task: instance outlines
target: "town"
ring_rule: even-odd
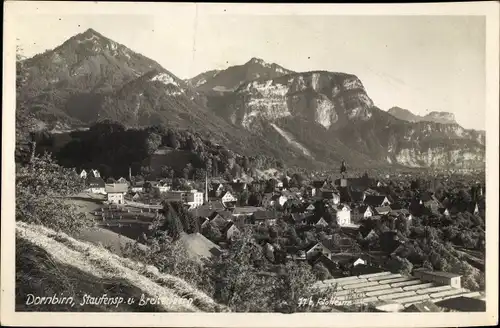
[[[362,305],[383,312],[404,311],[478,311],[484,308],[484,256],[485,181],[480,174],[457,172],[413,173],[379,174],[375,179],[365,173],[358,177],[351,175],[343,162],[340,169],[317,179],[306,180],[300,173],[246,182],[235,179],[231,181],[205,177],[204,181],[187,181],[182,190],[173,190],[171,179],[165,178],[155,181],[148,181],[134,176],[104,179],[96,169],[81,170],[78,175],[85,183],[84,195],[95,202],[91,212],[102,227],[113,231],[139,243],[146,243],[155,221],[165,220],[165,204],[180,204],[194,223],[173,225],[178,231],[167,229],[169,234],[181,240],[192,255],[205,261],[229,251],[230,245],[238,239],[242,231],[250,229],[255,242],[261,247],[266,264],[261,267],[262,274],[277,275],[279,266],[289,261],[308,263],[317,280],[311,287],[320,290],[336,287],[336,299],[345,302],[340,306],[326,306],[327,310],[347,311]],[[439,240],[446,242],[440,248],[425,249]],[[353,291],[362,298],[348,306]]]

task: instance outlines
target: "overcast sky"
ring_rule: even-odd
[[[417,114],[424,115],[430,111],[446,111],[454,113],[459,124],[467,128],[485,129],[485,20],[480,16],[350,16],[258,15],[208,14],[191,6],[190,10],[163,10],[157,15],[67,15],[25,15],[18,18],[16,33],[27,57],[55,47],[71,36],[91,28],[131,49],[155,60],[180,78],[188,78],[207,70],[220,69],[244,63],[254,56],[295,71],[322,70],[345,72],[357,75],[378,107],[384,110],[397,106],[408,109]]]

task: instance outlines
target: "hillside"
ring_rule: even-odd
[[[16,311],[117,311],[210,312],[228,311],[225,307],[217,304],[208,296],[177,277],[159,273],[157,268],[132,261],[111,253],[104,248],[80,241],[42,226],[16,222],[17,256]],[[58,295],[73,296],[76,304],[72,308],[69,304],[34,306],[25,306],[25,295],[32,293],[39,295],[52,295],[56,290]],[[92,304],[80,306],[85,293],[96,298],[106,293],[110,298],[121,297],[125,299],[124,303],[116,305]],[[162,303],[139,306],[141,295],[148,298],[159,298]],[[135,297],[135,303],[131,305],[126,304],[127,297]],[[80,291],[82,295],[77,295],[74,291]],[[186,301],[192,298],[192,302]]]

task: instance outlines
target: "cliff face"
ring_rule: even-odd
[[[235,91],[235,101],[230,106],[230,118],[232,123],[241,125],[247,129],[251,129],[253,122],[258,118],[269,121],[274,121],[278,119],[291,116],[298,117],[315,122],[327,129],[334,129],[345,124],[350,120],[358,119],[363,120],[369,119],[371,115],[370,109],[374,104],[368,96],[360,80],[355,76],[341,73],[319,72],[308,72],[288,75],[270,80],[256,80],[243,85]]]
[[[225,110],[218,112],[232,123],[266,139],[282,138],[288,142],[290,147],[302,152],[305,156],[327,163],[336,162],[344,158],[359,166],[370,165],[401,165],[419,167],[479,167],[484,165],[484,132],[465,129],[455,123],[438,123],[430,120],[445,121],[454,118],[446,113],[431,113],[424,119],[415,118],[416,122],[401,120],[375,107],[359,79],[354,75],[321,71],[291,74],[273,79],[259,79],[241,85],[230,97],[226,97]]]

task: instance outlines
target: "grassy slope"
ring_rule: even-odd
[[[67,305],[51,306],[31,308],[23,305],[26,295],[30,293],[46,296],[56,293],[67,296],[73,295],[77,304],[81,302],[81,297],[86,293],[96,296],[106,293],[110,296],[137,297],[144,293],[147,297],[160,297],[164,302],[155,306],[147,307],[129,306],[123,305],[117,310],[126,311],[204,312],[226,311],[226,308],[215,303],[212,299],[183,280],[173,276],[159,273],[157,268],[149,266],[120,257],[101,247],[80,241],[42,226],[31,225],[21,222],[16,222],[17,246],[16,266],[17,270],[16,297],[17,309],[21,311],[31,310],[64,311],[116,311],[115,306],[88,306],[84,307],[76,306],[72,308]],[[183,298],[191,298],[195,301],[191,304],[182,302]]]

